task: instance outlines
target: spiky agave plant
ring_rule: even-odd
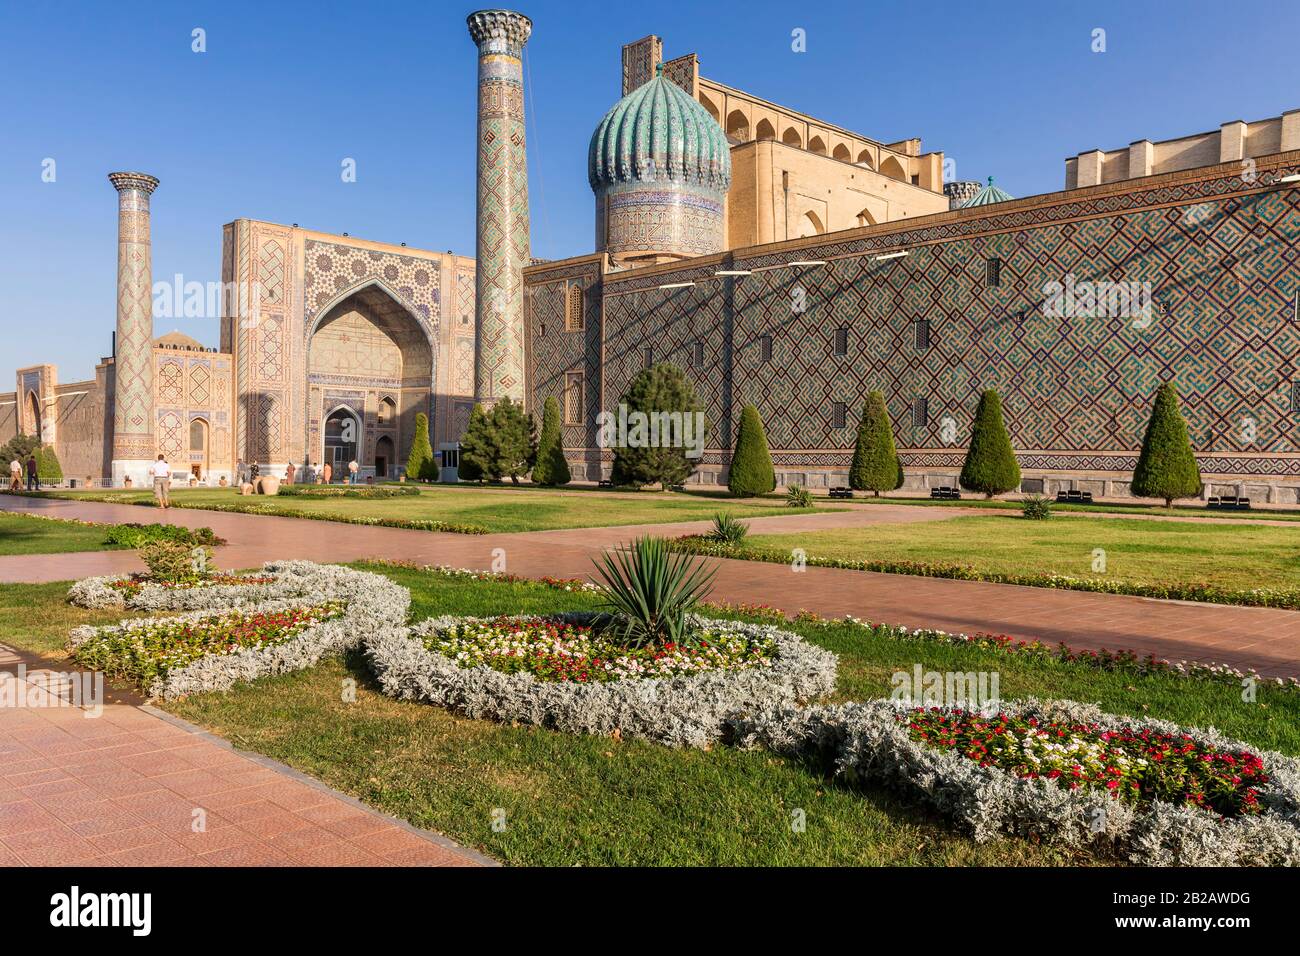
[[[749,531],[748,525],[732,516],[729,512],[716,513],[713,520],[715,526],[705,535],[708,539],[716,543],[734,547],[742,543]]]
[[[624,550],[605,551],[594,562],[598,578],[593,581],[600,589],[604,623],[631,647],[639,647],[649,644],[690,644],[687,617],[709,593],[717,569],[689,555],[671,552],[665,539],[643,535]]]

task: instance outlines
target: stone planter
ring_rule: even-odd
[[[246,496],[250,496],[254,494],[254,487],[250,482],[245,482],[240,487],[240,494]]]
[[[267,495],[277,495],[280,484],[280,479],[274,476],[263,476],[258,480],[257,489],[258,494]]]

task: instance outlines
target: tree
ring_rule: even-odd
[[[461,475],[498,481],[508,474],[515,483],[521,474],[527,473],[536,456],[536,427],[532,419],[524,413],[522,406],[505,397],[495,404],[490,412],[477,405],[470,417],[469,425],[461,443]]]
[[[408,478],[423,480],[436,479],[437,468],[430,442],[427,415],[422,412],[415,416],[415,432],[407,459],[406,472]]]
[[[490,449],[489,442],[490,423],[481,404],[475,404],[471,412],[465,434],[461,437],[458,472],[458,479],[462,481],[481,481],[485,476],[485,471],[481,461],[485,460]]]
[[[492,436],[498,477],[508,475],[516,485],[520,476],[528,473],[536,461],[537,449],[536,421],[525,413],[522,403],[515,403],[507,395],[494,405],[490,416]]]
[[[16,459],[20,461],[25,469],[28,458],[40,448],[41,442],[34,436],[20,434],[12,438],[0,448],[0,465],[7,471],[10,462]]]
[[[542,427],[536,455],[536,461],[531,477],[534,483],[546,486],[555,486],[567,484],[571,479],[570,471],[563,452],[559,406],[555,396],[548,396],[544,403]]]
[[[729,468],[728,481],[729,490],[737,497],[750,497],[769,493],[776,488],[775,473],[762,422],[756,407],[750,403],[743,408],[734,451]]]
[[[1020,469],[1004,423],[1000,399],[996,391],[991,389],[982,393],[977,409],[970,444],[960,477],[961,486],[970,490],[982,492],[989,498],[1016,488],[1020,485]]]
[[[855,449],[849,473],[849,486],[856,490],[872,490],[877,498],[882,490],[893,490],[901,486],[902,470],[883,393],[879,391],[872,391],[867,394],[857,432]]]
[[[694,472],[703,448],[708,426],[693,388],[680,368],[670,363],[660,363],[638,373],[619,403],[627,409],[628,425],[625,435],[609,435],[618,430],[608,417],[602,427],[605,447],[613,447],[614,455],[611,478],[618,485],[642,486],[657,483],[664,487],[682,483]]]
[[[37,452],[37,469],[39,481],[43,484],[57,484],[62,482],[64,478],[54,447],[50,445],[43,445]]]
[[[1192,450],[1174,386],[1168,382],[1159,386],[1137,465],[1134,471],[1131,486],[1133,494],[1142,497],[1164,498],[1166,507],[1172,507],[1173,499],[1199,496],[1203,486],[1199,468]]]

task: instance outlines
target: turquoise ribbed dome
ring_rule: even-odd
[[[989,176],[987,185],[982,188],[972,197],[963,204],[961,208],[967,208],[977,206],[987,205],[1010,200],[1014,198],[1003,190],[993,184],[993,177]]]
[[[664,76],[660,64],[654,78],[618,101],[600,122],[593,135],[589,147],[589,181],[593,190],[626,183],[672,182],[700,186],[725,193],[731,182],[730,148],[721,127],[701,104]]]

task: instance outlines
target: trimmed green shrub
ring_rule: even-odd
[[[689,555],[672,553],[664,539],[644,535],[625,549],[603,552],[595,563],[606,625],[630,646],[639,647],[648,644],[692,644],[688,617],[708,595],[717,569]]]
[[[43,484],[57,484],[62,482],[64,478],[58,458],[52,445],[43,445],[37,452],[37,468],[39,481]]]
[[[1025,518],[1032,520],[1044,520],[1050,518],[1052,514],[1051,503],[1048,499],[1036,494],[1027,496],[1022,502],[1022,513]]]
[[[747,524],[737,519],[729,513],[723,512],[714,515],[714,527],[703,536],[711,541],[733,547],[742,543],[748,534],[749,528]]]
[[[815,507],[813,495],[809,489],[799,484],[792,484],[787,487],[786,494],[786,503],[789,508],[805,508],[810,509]]]
[[[415,432],[409,452],[406,465],[406,475],[408,479],[424,481],[437,479],[437,465],[430,441],[427,415],[422,412],[415,415]]]
[[[849,486],[855,490],[872,490],[877,498],[882,490],[892,490],[901,486],[901,461],[897,453],[892,427],[883,393],[879,391],[870,391],[867,396],[858,428],[854,453],[849,474]]]
[[[1131,486],[1132,493],[1140,497],[1164,498],[1166,507],[1172,507],[1173,499],[1193,497],[1201,493],[1203,485],[1198,465],[1192,450],[1174,386],[1168,382],[1159,386]]]
[[[106,534],[106,544],[137,548],[154,541],[164,541],[175,542],[192,547],[196,545],[217,545],[226,544],[225,540],[216,535],[210,527],[190,528],[176,525],[126,523],[108,526]]]
[[[756,407],[747,403],[742,411],[734,453],[731,460],[728,477],[728,488],[735,497],[752,497],[769,493],[776,488],[775,473],[762,422]]]
[[[609,435],[616,423],[606,419],[602,446],[615,449],[611,478],[616,485],[638,487],[658,483],[664,488],[684,483],[697,467],[699,459],[688,457],[682,434],[675,443],[660,428],[659,446],[652,446],[647,429],[630,425],[627,436]],[[661,363],[639,372],[620,401],[630,413],[641,412],[655,422],[667,420],[656,416],[677,413],[684,432],[686,416],[691,416],[692,439],[702,449],[709,428],[706,421],[697,434],[695,414],[703,410],[683,370],[670,363]],[[620,445],[619,440],[627,440],[627,445]]]
[[[296,485],[281,485],[278,492],[279,497],[331,498],[383,499],[408,496],[418,496],[420,492],[419,488],[406,484],[360,485]]]
[[[960,477],[961,487],[984,493],[987,498],[1018,488],[1020,483],[1020,469],[1004,422],[1000,400],[997,391],[991,389],[983,392],[977,408],[970,444]]]
[[[534,483],[545,486],[558,486],[567,484],[571,479],[571,474],[564,455],[558,402],[554,396],[547,396],[543,409],[543,420],[536,455],[536,462],[532,472],[531,478]]]
[[[517,484],[520,476],[527,474],[535,464],[538,444],[536,424],[532,416],[526,414],[521,403],[515,403],[507,395],[494,405],[491,414],[491,431],[495,448],[497,477],[509,476],[512,482]]]

